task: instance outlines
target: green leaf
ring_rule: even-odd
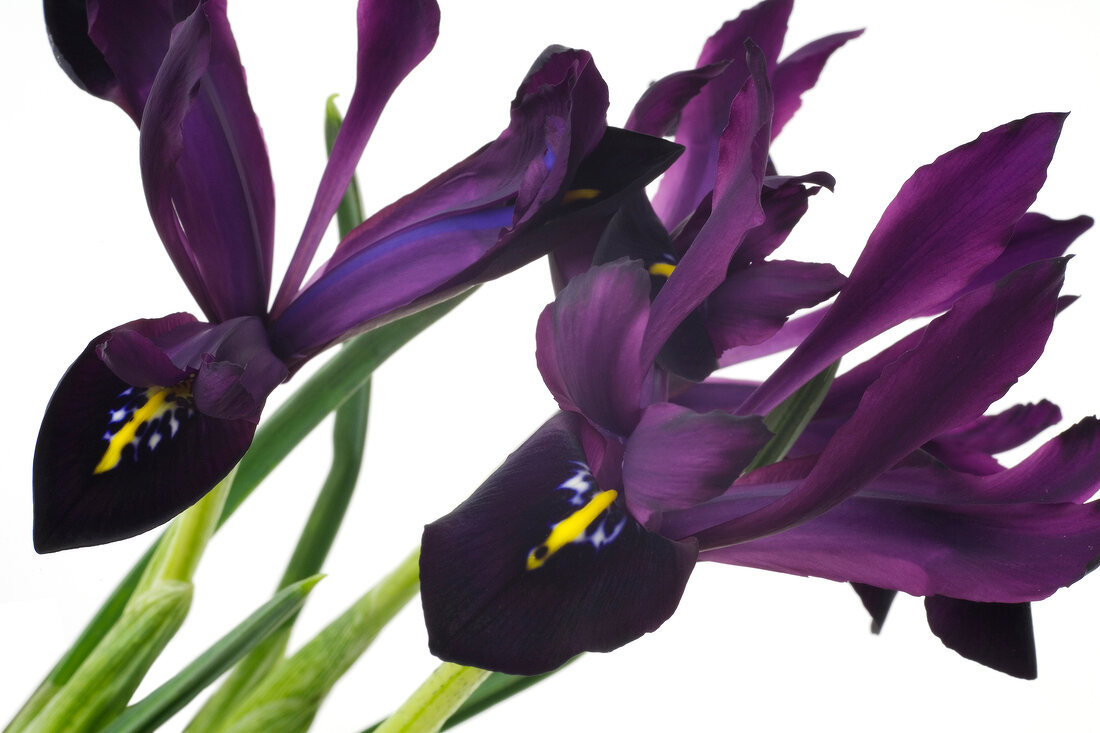
[[[376,368],[414,337],[452,310],[476,289],[471,289],[451,299],[365,333],[349,341],[264,422],[257,432],[252,446],[241,462],[220,521],[224,523],[256,487],[303,438],[307,435],[331,412],[342,404],[364,385]]]
[[[283,589],[174,677],[141,701],[129,708],[105,729],[103,733],[136,733],[153,730],[171,717],[251,649],[266,638],[299,610],[310,592],[322,576],[314,576]]]
[[[73,675],[25,729],[37,733],[88,733],[100,731],[123,710],[152,664],[183,622],[191,603],[193,588],[190,582],[163,580],[133,596],[116,623]]]
[[[743,473],[781,461],[802,434],[816,413],[832,384],[838,369],[839,359],[813,378],[769,413],[764,420],[766,427],[774,433],[773,437],[755,457]]]
[[[279,662],[257,685],[213,730],[219,733],[296,733],[306,730],[323,701],[333,686],[368,647],[380,631],[418,592],[418,550],[292,656]]]

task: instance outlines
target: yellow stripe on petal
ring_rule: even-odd
[[[598,492],[587,504],[554,526],[546,540],[530,552],[527,559],[527,569],[531,571],[540,567],[564,546],[576,540],[617,498],[617,490]]]
[[[581,200],[590,200],[599,196],[601,192],[598,189],[586,188],[567,190],[563,196],[562,203],[566,204]]]
[[[648,266],[648,272],[652,275],[669,278],[675,269],[675,266],[671,264],[663,262],[658,262]]]
[[[145,390],[146,402],[132,413],[119,428],[108,440],[108,445],[102,457],[93,470],[93,474],[100,474],[113,469],[120,463],[124,449],[135,442],[142,426],[170,412],[178,407],[180,398],[190,397],[190,379],[173,387],[162,388],[158,387],[150,387]],[[150,442],[151,448],[156,446]]]

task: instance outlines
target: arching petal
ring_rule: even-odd
[[[960,292],[973,276],[996,259],[1004,249],[1014,228],[1041,188],[1065,116],[1060,114],[1038,114],[998,127],[919,169],[904,185],[874,230],[846,285],[818,326],[742,408],[745,413],[767,413],[816,373],[859,344]]]

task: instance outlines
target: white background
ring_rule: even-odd
[[[844,585],[722,566],[700,565],[675,616],[659,631],[611,655],[591,655],[566,672],[466,726],[471,730],[857,730],[1100,730],[1095,701],[1100,678],[1100,578],[1089,578],[1034,608],[1041,678],[1027,683],[1002,676],[947,652],[926,628],[921,601],[899,596],[881,637],[872,637],[856,595]],[[0,718],[9,718],[151,538],[41,557],[31,549],[30,464],[38,422],[55,382],[91,336],[130,319],[196,309],[163,253],[145,208],[137,166],[137,130],[119,110],[76,90],[52,61],[36,2],[6,3],[0,39],[4,76],[0,189],[5,287],[0,293],[3,332],[3,475],[0,515]],[[1100,212],[1092,176],[1100,166],[1097,144],[1100,10],[1090,0],[876,2],[803,0],[792,17],[786,52],[827,33],[866,26],[868,32],[839,52],[773,150],[782,172],[831,171],[838,179],[837,192],[818,196],[786,251],[786,257],[832,261],[847,272],[883,208],[913,169],[991,127],[1038,110],[1073,110],[1036,209],[1060,218]],[[554,409],[533,360],[535,318],[552,294],[541,262],[484,290],[378,371],[364,476],[321,583],[298,624],[295,646],[322,627],[417,543],[421,526],[457,504]],[[507,105],[526,69],[547,43],[589,48],[612,88],[611,123],[621,123],[649,81],[693,65],[704,39],[742,8],[739,2],[602,2],[444,2],[441,36],[434,52],[398,91],[380,122],[359,170],[368,210],[384,205],[494,137],[507,122]],[[308,3],[236,1],[229,10],[271,156],[278,202],[276,274],[283,272],[324,163],[320,124],[325,96],[353,89],[354,0]],[[269,596],[326,469],[328,423],[280,468],[215,539],[198,574],[192,616],[150,675],[145,691],[164,680]],[[1066,291],[1086,296],[1060,318],[1043,361],[1011,394],[1019,402],[1049,397],[1062,406],[1068,423],[1100,410],[1094,350],[1100,307],[1098,236],[1090,231],[1075,248]],[[314,729],[354,733],[389,711],[433,669],[415,601],[331,694]]]

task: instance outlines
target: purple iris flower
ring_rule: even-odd
[[[984,413],[1038,360],[1060,308],[1066,248],[1092,220],[1058,222],[1027,211],[1044,181],[1064,115],[1039,114],[996,128],[916,171],[889,205],[835,302],[803,318],[771,318],[764,339],[748,339],[714,354],[721,364],[798,346],[763,384],[708,381],[693,387],[671,377],[659,358],[666,342],[701,305],[732,329],[752,317],[731,304],[769,298],[766,289],[714,299],[742,267],[734,266],[746,243],[782,235],[794,222],[763,214],[770,118],[791,107],[773,101],[759,43],[747,50],[747,74],[715,139],[714,191],[702,191],[689,168],[653,206],[672,240],[706,209],[710,210],[663,287],[655,293],[652,264],[643,254],[576,271],[540,320],[537,334],[539,370],[563,411],[540,428],[461,506],[425,528],[421,561],[422,597],[432,650],[444,659],[521,674],[547,672],[581,651],[608,651],[656,628],[674,611],[695,562],[701,559],[856,583],[871,606],[898,590],[927,597],[930,625],[949,646],[972,658],[1018,676],[1035,676],[1028,604],[1080,579],[1099,561],[1100,505],[1087,502],[1100,486],[1100,420],[1084,419],[1010,470],[997,465],[993,455],[1028,439],[1059,416],[1047,402],[988,416]],[[912,317],[939,316],[922,329],[837,379],[811,426],[786,461],[747,471],[770,436],[761,418],[841,355]],[[737,19],[761,28],[759,14],[784,20],[790,3],[766,2]],[[620,214],[658,231],[634,198]]]
[[[341,340],[447,298],[534,260],[575,229],[588,229],[615,212],[618,200],[656,177],[680,152],[673,144],[606,126],[607,88],[587,53],[552,46],[533,65],[512,103],[510,124],[499,137],[427,184],[375,214],[341,241],[332,257],[306,279],[313,256],[386,102],[404,77],[429,53],[437,36],[439,12],[434,0],[361,0],[358,10],[359,45],[355,91],[294,256],[270,308],[274,198],[266,149],[249,97],[223,0],[133,3],[105,0],[72,3],[45,0],[47,23],[59,62],[78,86],[121,107],[139,125],[141,170],[149,209],[166,250],[206,319],[183,313],[126,323],[94,338],[61,380],[43,418],[34,460],[35,547],[44,552],[126,538],[162,523],[203,496],[231,470],[249,446],[266,397],[308,359]]]

